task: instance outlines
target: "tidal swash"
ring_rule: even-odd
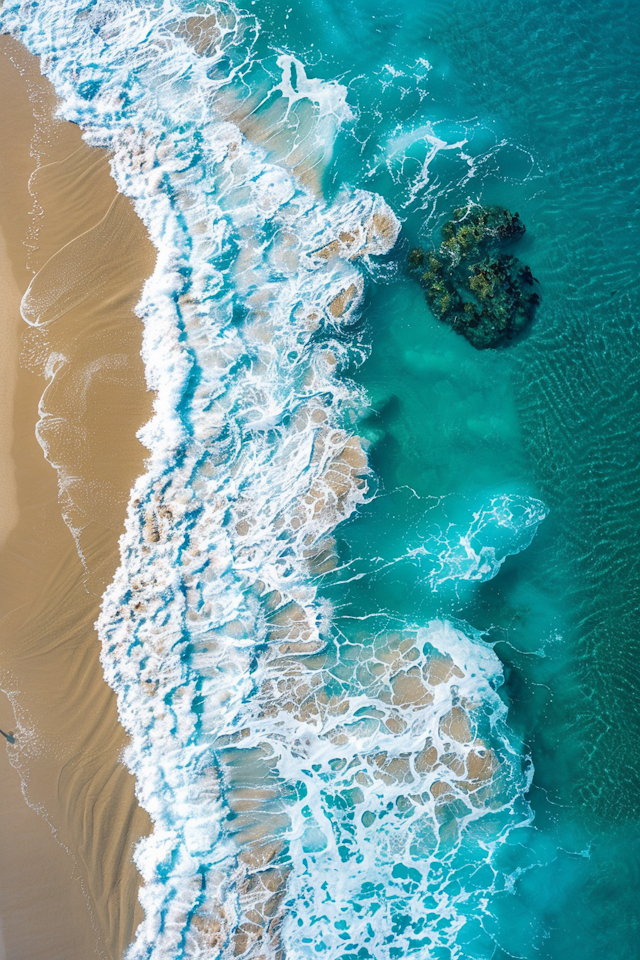
[[[256,3],[241,7],[175,0],[4,0],[0,24],[35,53],[61,99],[61,114],[81,126],[89,143],[109,148],[118,189],[133,200],[159,255],[137,311],[145,324],[143,356],[155,414],[140,435],[149,452],[147,471],[132,490],[118,573],[105,594],[98,626],[104,671],[130,739],[125,758],[155,829],[136,849],[145,917],[128,952],[129,960],[232,957],[340,960],[639,957],[640,816],[638,670],[639,442],[637,278],[640,15],[632,3],[471,1]],[[411,247],[434,249],[453,210],[481,204],[518,210],[528,230],[517,251],[540,282],[540,307],[526,333],[498,349],[479,351],[434,317],[406,263]],[[79,293],[73,277],[53,296],[35,278],[21,305],[26,323],[46,328]],[[72,499],[60,475],[60,495],[73,531]]]

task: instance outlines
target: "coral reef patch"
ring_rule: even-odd
[[[443,226],[443,240],[438,251],[426,253],[422,248],[414,248],[409,255],[409,269],[418,273],[429,306],[436,317],[449,325],[478,349],[493,347],[521,332],[532,320],[540,298],[533,288],[536,281],[529,267],[513,256],[500,251],[506,246],[517,242],[525,234],[525,227],[518,214],[497,206],[484,207],[476,205],[455,210],[453,218]]]

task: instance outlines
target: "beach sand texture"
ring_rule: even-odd
[[[142,328],[133,311],[145,278],[152,272],[155,253],[130,203],[115,192],[106,154],[84,144],[77,126],[54,119],[55,98],[36,61],[9,37],[0,37],[0,338],[0,690],[0,729],[15,736],[0,743],[0,952],[9,960],[86,960],[90,956],[120,957],[131,939],[141,913],[137,898],[139,878],[131,857],[136,842],[149,828],[147,816],[136,804],[133,779],[119,759],[126,739],[117,719],[115,697],[103,679],[94,624],[102,592],[117,567],[117,549],[130,488],[143,469],[144,449],[134,435],[152,410],[140,355]],[[20,299],[31,282],[28,316],[42,326],[27,326],[19,315]],[[68,524],[74,528],[83,563]]]

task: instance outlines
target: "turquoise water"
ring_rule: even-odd
[[[366,316],[372,335],[372,356],[356,377],[371,393],[373,410],[363,429],[382,432],[371,453],[385,490],[406,484],[426,501],[416,512],[413,500],[371,511],[342,534],[358,553],[366,540],[401,536],[422,510],[443,511],[428,500],[453,494],[474,501],[482,491],[510,489],[541,496],[550,514],[530,549],[508,561],[498,578],[455,604],[447,597],[441,607],[487,631],[506,666],[510,716],[530,750],[536,771],[531,794],[536,829],[519,840],[527,851],[522,864],[542,862],[519,880],[514,900],[504,906],[500,955],[563,957],[638,956],[640,838],[638,830],[638,488],[639,470],[638,325],[633,293],[638,272],[637,232],[639,225],[637,158],[640,19],[634,4],[460,3],[398,6],[389,14],[387,5],[325,6],[324,15],[341,24],[332,33],[333,70],[367,77],[352,81],[364,108],[358,139],[367,141],[361,157],[348,162],[368,168],[363,182],[379,190],[406,217],[405,230],[412,241],[430,239],[454,206],[468,199],[499,203],[519,211],[528,229],[526,258],[542,286],[543,303],[532,331],[514,347],[481,355],[426,315],[417,284],[405,278],[373,294]],[[435,605],[422,589],[372,578],[356,603],[383,603],[414,616]],[[418,186],[429,145],[397,158],[386,145],[427,124],[446,143],[468,139],[463,149],[440,152],[430,163],[428,182]],[[306,9],[285,34],[308,44],[316,29]],[[417,103],[412,59],[426,57],[432,67],[422,83],[428,95]],[[335,163],[335,179],[348,175],[342,161]],[[355,60],[352,37],[365,38]],[[404,75],[392,78],[387,63]]]
[[[503,903],[503,938],[495,956],[639,957],[638,489],[640,477],[639,335],[634,299],[640,223],[637,136],[640,133],[640,18],[634,3],[286,4],[286,24],[277,40],[300,55],[317,56],[320,76],[343,76],[361,113],[352,132],[346,133],[328,177],[333,187],[346,180],[380,191],[403,219],[409,244],[439,242],[438,229],[455,207],[469,200],[516,208],[527,226],[526,257],[541,284],[543,301],[534,328],[514,347],[480,354],[428,315],[418,285],[404,274],[371,294],[364,319],[371,337],[372,356],[354,376],[370,393],[372,408],[360,431],[374,442],[370,455],[385,495],[340,533],[348,557],[369,553],[396,555],[425,513],[440,525],[487,492],[517,491],[542,497],[550,514],[529,550],[507,561],[499,577],[457,600],[434,600],[414,572],[371,574],[345,600],[360,612],[382,605],[396,616],[422,617],[446,611],[487,631],[506,667],[511,720],[529,748],[536,770],[530,797],[536,815],[535,830],[519,840],[527,851],[522,865],[543,864],[522,875],[512,901]],[[283,24],[284,7],[266,4],[271,25]],[[390,493],[400,486],[419,495]]]
[[[37,54],[63,98],[65,114],[113,152],[118,187],[134,198],[161,256],[141,304],[148,381],[158,393],[154,419],[143,432],[151,463],[133,492],[120,572],[106,594],[100,624],[104,667],[133,743],[127,757],[156,830],[137,850],[146,914],[130,958],[247,957],[470,960],[640,958],[638,729],[639,329],[631,297],[637,275],[640,16],[632,3],[395,3],[252,3],[242,16],[224,4],[69,2],[5,5],[5,23]],[[528,231],[517,252],[540,282],[541,303],[531,329],[504,348],[480,352],[432,317],[405,260],[412,246],[438,246],[442,224],[469,201],[517,209]],[[362,436],[371,470],[364,489],[343,450],[350,434]],[[56,322],[36,283],[22,307],[28,323]],[[397,242],[371,238],[373,215],[393,216],[402,224]],[[342,232],[358,256],[317,257]],[[352,288],[353,306],[336,310],[336,298]]]

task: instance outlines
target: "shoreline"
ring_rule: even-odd
[[[52,118],[57,99],[33,57],[7,35],[0,37],[0,78],[7,92],[0,114],[3,130],[12,132],[0,146],[0,224],[5,242],[3,280],[2,350],[2,392],[0,396],[0,548],[0,625],[0,730],[14,735],[0,752],[3,816],[0,826],[0,955],[13,960],[85,960],[90,956],[120,958],[143,914],[136,895],[141,881],[131,858],[136,843],[149,829],[149,819],[136,802],[133,779],[119,758],[127,740],[117,717],[115,697],[103,677],[95,628],[102,592],[114,573],[130,488],[143,469],[145,450],[134,435],[152,411],[140,355],[142,325],[132,312],[156,254],[131,204],[117,193],[105,152],[85,145],[78,126]],[[19,316],[19,302],[36,271],[40,290],[63,303],[63,315],[43,328],[29,328]],[[62,512],[79,525],[84,567]],[[69,268],[81,301],[74,306],[64,299]],[[52,355],[57,355],[58,373],[46,382],[43,375]]]

